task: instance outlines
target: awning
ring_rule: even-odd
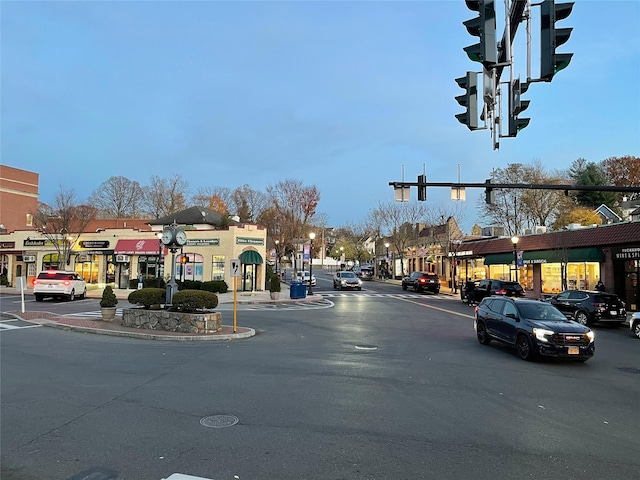
[[[260,254],[253,250],[247,250],[240,254],[239,258],[242,264],[262,264],[263,260]]]
[[[559,249],[538,251],[523,251],[523,260],[525,264],[545,263],[582,262],[601,262],[605,259],[604,254],[600,248],[592,247],[579,248],[563,250]],[[484,259],[484,265],[502,265],[514,263],[514,253],[508,253],[488,254]]]
[[[138,255],[158,255],[160,250],[159,240],[155,239],[122,239],[117,242],[114,252],[115,254]]]

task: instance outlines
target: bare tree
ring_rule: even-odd
[[[144,205],[148,214],[155,218],[160,218],[186,208],[187,182],[178,174],[175,175],[169,179],[165,179],[155,176],[151,177],[151,184],[144,188]]]
[[[38,209],[33,215],[33,225],[54,247],[58,255],[59,268],[63,269],[69,263],[71,248],[85,230],[88,224],[96,218],[97,211],[94,207],[76,203],[74,191],[61,188],[54,200],[53,207],[43,203],[38,204]]]
[[[102,217],[111,218],[131,218],[139,216],[141,211],[144,193],[142,188],[137,181],[132,181],[125,177],[121,176],[113,176],[103,183],[93,192],[89,198],[89,203],[98,210],[98,215]]]
[[[400,260],[402,273],[404,270],[404,256],[407,247],[415,242],[417,224],[423,221],[427,216],[428,210],[424,203],[414,203],[392,202],[385,203],[380,202],[377,207],[369,214],[369,223],[374,224],[378,221],[382,231],[389,239]]]
[[[229,215],[233,204],[233,197],[231,189],[227,187],[215,186],[217,187],[201,187],[191,199],[192,204],[202,207],[207,208],[226,215]]]
[[[241,222],[246,223],[255,223],[260,213],[267,208],[267,195],[264,193],[253,189],[247,184],[235,189],[232,194],[233,202],[235,209],[234,213],[239,216]]]

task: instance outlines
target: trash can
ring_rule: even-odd
[[[305,283],[297,281],[292,281],[290,285],[290,299],[300,299],[306,297],[306,287]]]

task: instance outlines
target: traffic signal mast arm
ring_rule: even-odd
[[[546,190],[581,191],[599,191],[640,193],[640,187],[599,186],[585,185],[542,184],[514,184],[478,183],[435,182],[389,182],[389,185],[395,188],[405,188],[414,186],[419,187],[453,187],[476,188],[507,189],[523,189]]]

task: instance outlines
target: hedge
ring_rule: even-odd
[[[218,297],[215,293],[202,290],[182,290],[177,292],[173,295],[171,311],[192,312],[215,308],[218,304]]]
[[[131,292],[128,297],[128,301],[133,304],[142,305],[147,309],[152,305],[164,304],[166,301],[166,290],[161,288],[145,288]]]

